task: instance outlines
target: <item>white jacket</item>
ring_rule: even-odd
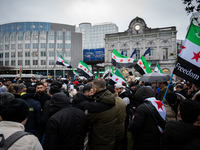
[[[43,149],[40,143],[37,138],[33,135],[26,135],[22,137],[15,142],[8,150],[41,150]],[[9,137],[12,134],[18,131],[23,131],[25,130],[24,126],[20,123],[9,121],[1,121],[0,124],[0,134],[3,134],[5,139]]]

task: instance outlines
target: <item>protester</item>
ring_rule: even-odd
[[[145,82],[143,81],[139,81],[138,86],[137,84],[136,89],[137,91],[140,87],[144,86]]]
[[[106,84],[105,80],[104,80],[100,78],[93,80],[92,86],[94,91],[94,93],[93,97],[95,102],[91,104],[88,110],[88,116],[89,124],[91,127],[91,129],[89,133],[89,149],[92,150],[114,150],[115,146],[115,136],[116,120],[118,112],[117,108],[115,105],[115,101],[116,101],[114,96],[110,91],[106,90]]]
[[[198,95],[200,95],[200,86],[196,84],[193,84],[194,93],[192,95],[192,100],[195,100]]]
[[[188,100],[184,100],[180,105],[180,112],[178,113],[182,120],[183,121],[174,121],[172,120],[167,122],[165,129],[162,135],[161,142],[162,140],[162,149],[175,150],[173,149],[180,150],[195,150],[200,149],[200,137],[199,132],[200,134],[200,128],[198,125],[198,124],[200,121],[200,105],[198,102],[187,99]]]
[[[166,121],[172,120],[176,120],[177,121],[181,120],[181,119],[178,114],[178,108],[180,104],[181,101],[178,98],[175,92],[173,92],[169,91],[166,95],[166,101],[164,101],[164,105],[166,110]]]
[[[42,82],[38,82],[36,85],[36,90],[35,99],[40,102],[42,108],[42,110],[46,101],[51,99],[50,95],[46,93],[44,93],[44,84]]]
[[[64,106],[69,104],[70,103],[69,99],[66,95],[61,89],[62,85],[59,81],[53,81],[51,84],[50,91],[49,91],[52,96],[51,99],[46,101],[43,109],[42,124],[42,129],[44,130],[48,121],[49,118]]]
[[[152,89],[144,86],[139,89],[138,90],[135,95],[138,100],[140,104],[137,108],[134,117],[133,115],[133,119],[130,124],[130,131],[131,129],[133,135],[134,141],[133,149],[140,150],[147,150],[145,149],[152,150],[160,150],[160,139],[162,130],[164,129],[165,123],[166,110],[161,102],[155,99],[155,96]],[[156,113],[151,113],[154,112]],[[158,122],[159,124],[156,123]]]
[[[176,91],[185,97],[186,97],[187,92],[183,89],[183,85],[181,84],[177,84],[176,87]]]
[[[24,125],[25,125],[27,120],[28,114],[29,109],[27,104],[24,100],[20,99],[14,99],[10,100],[7,100],[5,103],[1,104],[0,105],[0,114],[2,118],[2,120],[0,123],[0,132],[5,139],[6,139],[10,136],[18,131],[23,131],[25,130]],[[42,150],[42,147],[38,140],[34,135],[26,133],[27,134],[23,136],[14,142],[14,144],[10,146],[9,150],[15,150],[19,149],[28,150]],[[16,138],[16,135],[15,137],[12,138]],[[2,145],[2,140],[1,143]]]
[[[3,82],[3,87],[7,88],[6,89],[6,92],[8,87],[11,83],[11,81],[9,79],[5,79]]]
[[[129,73],[128,79],[127,77],[127,82],[129,86],[130,84],[130,83],[135,81],[135,77],[132,72],[131,70]]]
[[[4,92],[0,93],[0,104],[6,102],[7,100],[11,100],[14,99],[14,95],[11,93],[7,92]]]
[[[42,110],[40,102],[39,102],[34,99],[36,90],[35,87],[30,86],[27,90],[27,93],[22,96],[21,99],[25,100],[27,102],[29,109],[28,117],[27,122],[25,126],[25,131],[28,132],[29,132],[35,135],[40,141],[42,138],[41,122],[42,118]]]
[[[59,81],[55,81],[51,83],[50,94],[52,94],[52,97],[49,105],[51,118],[48,121],[45,131],[45,136],[44,149],[49,150],[65,149],[76,150],[81,150],[83,149],[84,141],[86,134],[88,130],[88,123],[86,115],[80,110],[76,108],[70,106],[70,103],[68,97],[61,90],[62,85]]]
[[[126,113],[125,128],[125,133],[123,141],[123,149],[127,149],[127,132],[129,121],[129,114],[130,114],[129,110],[134,108],[132,107],[134,106],[130,106],[130,101],[133,97],[132,98],[132,94],[131,92],[126,90],[124,86],[120,83],[116,83],[115,86],[115,91],[118,95],[121,99],[122,98],[126,105]]]
[[[92,99],[91,99],[93,94],[93,90],[91,86],[84,86],[83,90],[83,94],[80,92],[79,92],[76,94],[72,103],[73,107],[79,108],[81,110],[85,112],[85,110],[87,110],[89,106],[92,101]]]
[[[16,88],[18,84],[14,83],[10,84],[8,87],[8,91],[6,92],[9,92],[13,94],[16,94]]]
[[[126,111],[126,105],[124,101],[120,98],[120,96],[119,98],[117,92],[116,94],[113,86],[107,86],[106,89],[110,91],[114,96],[116,101],[115,100],[115,104],[116,106],[118,111],[116,112],[118,113],[117,116],[118,116],[117,119],[116,123],[115,138],[115,150],[122,150],[124,149],[123,145],[125,136],[125,127]]]
[[[137,107],[138,105],[138,103],[135,97],[135,94],[137,90],[136,89],[136,85],[138,85],[134,82],[131,82],[129,87],[131,91],[132,95],[132,98],[130,99],[130,103],[133,107]]]
[[[27,91],[26,85],[22,84],[18,84],[20,85],[17,85],[15,89],[16,93],[14,94],[15,98],[19,98],[24,94],[22,93],[26,93],[26,89]]]
[[[0,87],[0,93],[5,92],[8,90],[4,87]]]
[[[156,98],[158,94],[157,92],[157,88],[156,84],[152,84],[151,87],[154,93],[154,94]]]
[[[130,104],[130,98],[129,98],[131,95],[131,93],[126,91],[124,88],[124,86],[120,83],[116,83],[115,86],[115,91],[118,95],[120,97],[123,99],[127,107],[128,104]]]
[[[158,100],[162,101],[164,96],[167,89],[167,82],[158,82],[158,86],[160,89],[160,90],[157,96],[157,100]],[[169,93],[169,90],[168,91]]]

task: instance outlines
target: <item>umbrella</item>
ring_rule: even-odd
[[[166,82],[170,80],[170,76],[166,74],[159,73],[155,72],[151,73],[145,74],[139,79],[139,81],[152,82]]]

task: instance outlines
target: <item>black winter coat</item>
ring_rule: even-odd
[[[43,95],[39,95],[37,94],[35,95],[35,99],[40,102],[42,108],[42,110],[46,101],[51,99],[52,98],[48,95],[50,94],[44,93],[41,94]]]
[[[31,134],[32,132],[35,136],[39,137],[39,135],[41,131],[41,125],[42,115],[42,111],[40,103],[34,99],[34,95],[36,94],[33,93],[29,93],[24,95],[20,98],[23,99],[27,102],[27,103],[29,107],[29,110],[28,117],[27,121],[25,125],[25,131],[30,131],[28,132],[32,131]]]
[[[134,137],[134,146],[133,144],[134,150],[160,150],[160,140],[161,134],[159,130],[155,120],[151,113],[148,109],[143,103],[146,98],[153,97],[154,97],[154,94],[151,88],[144,86],[137,90],[135,96],[140,104],[141,102],[142,104],[137,107],[134,117],[130,124],[130,130],[131,130]]]
[[[162,148],[167,148],[167,150],[196,150],[200,149],[200,128],[199,126],[195,126],[191,124],[182,122],[183,121],[168,121],[165,127],[165,129],[162,135],[161,142],[162,140]]]
[[[84,141],[86,134],[88,130],[88,124],[87,117],[84,112],[74,107],[69,107],[65,108],[64,108],[59,111],[52,116],[49,120],[46,127],[45,141],[44,144],[44,150],[83,150]]]
[[[155,121],[152,115],[148,109],[144,104],[141,104],[136,110],[135,116],[133,120],[132,120],[130,124],[130,128],[134,136],[134,150],[159,150],[160,148],[160,138],[161,134]]]
[[[49,119],[49,118],[65,106],[70,104],[69,98],[67,96],[63,91],[59,91],[61,92],[55,93],[53,94],[51,98],[51,100],[46,101],[45,105],[44,106],[43,114],[42,119],[42,129],[44,130]]]

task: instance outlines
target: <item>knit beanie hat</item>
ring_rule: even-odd
[[[55,93],[57,93],[61,91],[62,83],[61,83],[58,81],[53,81],[51,84],[49,93],[52,95]]]
[[[0,87],[0,93],[5,92],[6,92],[6,88],[4,87]]]
[[[78,85],[80,83],[78,81],[74,81],[73,83],[74,85]]]
[[[24,100],[18,98],[14,98],[16,99],[9,100],[5,102],[2,104],[0,104],[0,116],[2,117],[3,121],[11,121],[20,123],[24,121],[28,116],[29,108],[27,104]]]

